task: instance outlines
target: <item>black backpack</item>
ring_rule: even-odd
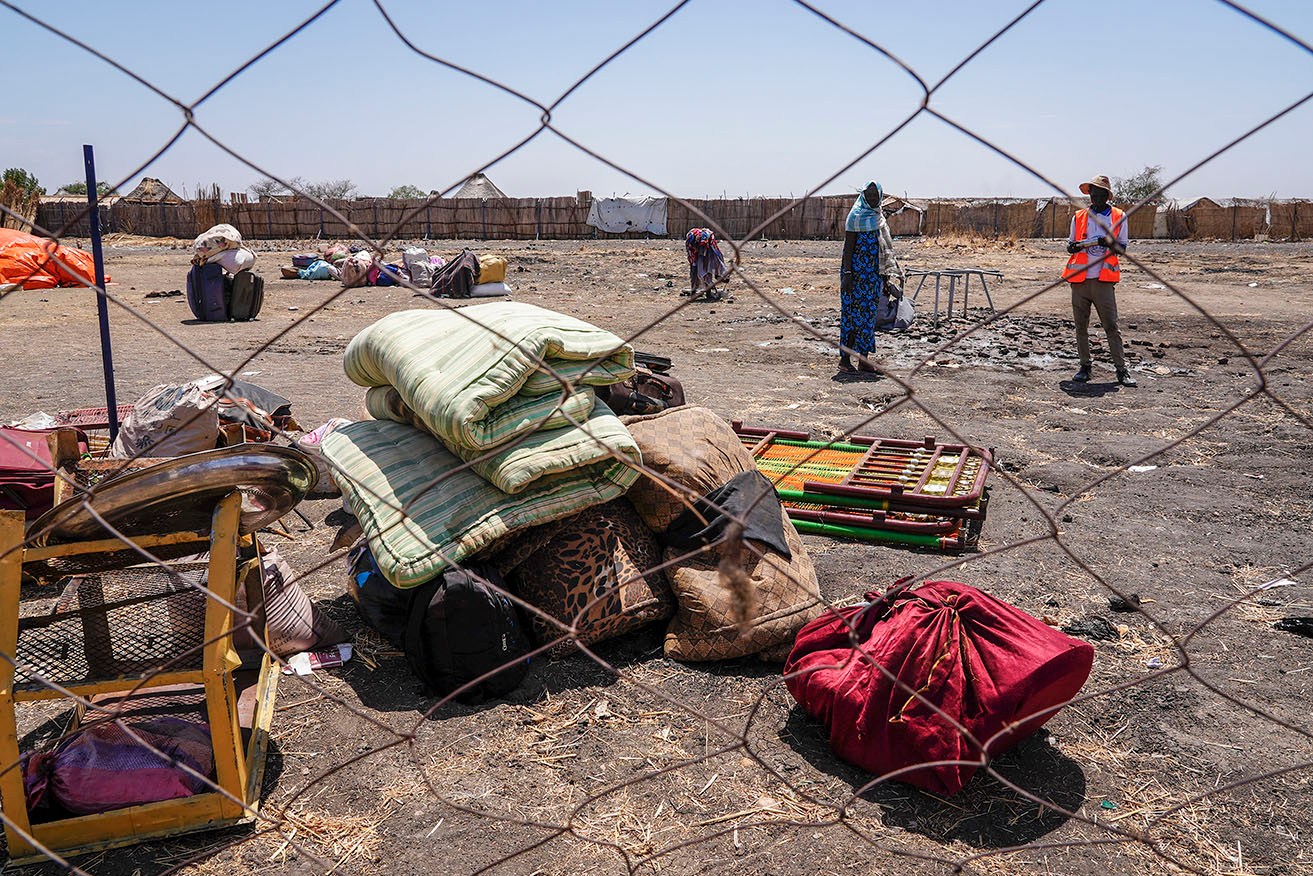
[[[491,584],[501,585],[500,577],[470,568],[452,568],[416,589],[410,607],[403,648],[410,666],[429,692],[444,696],[491,671],[497,673],[457,696],[464,703],[505,695],[518,686],[528,671],[527,642],[515,604]]]
[[[231,289],[228,299],[227,313],[230,320],[245,321],[255,319],[262,307],[264,295],[264,282],[262,277],[247,269],[238,272],[231,280]]]
[[[405,650],[405,637],[415,592],[395,587],[384,578],[367,544],[362,542],[350,550],[348,557],[351,578],[348,587],[348,593],[355,603],[361,619],[397,649]]]
[[[602,387],[595,387],[597,397],[616,415],[649,415],[686,404],[682,384],[678,379],[668,374],[656,373],[640,365],[636,367],[635,375],[626,381]]]

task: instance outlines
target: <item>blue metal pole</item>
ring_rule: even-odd
[[[98,198],[93,149],[92,145],[84,145],[84,156],[89,214],[89,223],[96,282],[97,305],[110,441],[114,442],[119,428],[110,332],[105,284],[105,277],[98,207]]]

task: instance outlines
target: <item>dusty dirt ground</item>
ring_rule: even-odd
[[[677,664],[662,657],[659,629],[598,646],[619,676],[583,658],[535,662],[526,681],[509,699],[433,713],[400,659],[363,631],[344,592],[346,563],[337,560],[305,581],[316,601],[357,632],[368,661],[282,684],[263,811],[294,837],[240,829],[84,858],[87,871],[110,874],[300,872],[894,874],[976,873],[1113,874],[1293,874],[1313,872],[1309,711],[1313,641],[1271,628],[1277,617],[1312,614],[1313,488],[1309,470],[1313,336],[1281,344],[1310,322],[1313,244],[1137,243],[1133,251],[1155,274],[1127,265],[1117,296],[1139,389],[1116,386],[1096,323],[1096,380],[1084,388],[1068,382],[1076,363],[1067,288],[1046,289],[1066,257],[1056,242],[898,242],[905,268],[983,267],[1006,275],[990,288],[1001,315],[992,321],[976,288],[967,315],[932,325],[925,293],[918,322],[906,333],[880,336],[878,355],[893,376],[839,381],[829,338],[836,336],[838,242],[756,242],[743,248],[743,268],[771,304],[734,281],[734,300],[683,306],[687,269],[679,241],[471,243],[509,257],[516,298],[578,315],[672,358],[691,400],[730,418],[833,436],[850,432],[912,438],[952,435],[996,450],[999,464],[979,551],[958,557],[807,536],[825,597],[839,603],[908,574],[963,580],[1061,625],[1100,616],[1125,629],[1098,642],[1089,694],[996,765],[1010,782],[1076,816],[1040,806],[985,774],[947,801],[897,783],[879,784],[830,755],[822,730],[801,713],[779,681],[777,663]],[[110,290],[178,343],[118,308],[112,315],[119,398],[130,401],[154,384],[230,369],[293,399],[295,416],[310,428],[330,416],[360,417],[363,393],[343,376],[340,353],[356,331],[395,309],[436,306],[398,290],[278,280],[276,266],[307,244],[260,245],[267,303],[256,323],[194,324],[182,298],[146,298],[149,292],[182,289],[189,253],[184,248],[109,247]],[[94,301],[83,289],[11,294],[0,301],[0,420],[103,401]],[[303,504],[314,528],[270,539],[299,570],[324,562],[334,530],[322,522],[335,502]],[[1111,614],[1109,587],[1144,598],[1143,613]],[[1231,413],[1186,441],[1174,443],[1225,409]],[[451,241],[425,244],[448,257],[461,247]],[[1288,582],[1231,604],[1266,581]],[[1291,408],[1255,392],[1264,384]]]

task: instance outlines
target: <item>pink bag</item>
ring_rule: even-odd
[[[31,520],[51,508],[54,496],[55,474],[47,437],[55,430],[30,430],[0,426],[0,509],[23,510]],[[86,452],[86,435],[78,431],[79,449]]]

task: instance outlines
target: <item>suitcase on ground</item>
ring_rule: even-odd
[[[262,277],[249,270],[242,270],[232,277],[231,291],[228,303],[228,319],[242,321],[255,319],[262,307],[264,294],[264,282]]]
[[[192,267],[187,274],[187,301],[192,312],[197,319],[211,322],[228,320],[227,302],[228,292],[228,283],[224,270],[217,264],[211,263]]]

